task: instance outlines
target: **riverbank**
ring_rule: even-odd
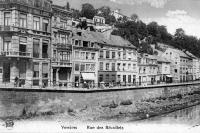
[[[200,104],[200,91],[195,90],[191,92],[183,94],[179,94],[171,96],[164,96],[152,98],[144,99],[136,101],[128,98],[126,100],[116,101],[99,102],[97,106],[92,106],[84,105],[80,108],[76,108],[72,101],[64,101],[57,99],[51,100],[45,101],[47,102],[41,101],[36,104],[24,106],[24,107],[18,116],[2,117],[1,119],[6,120],[4,119],[10,118],[16,120],[50,120],[73,121],[102,121],[125,122],[136,121],[141,120],[160,115],[169,113],[178,110],[186,108]]]

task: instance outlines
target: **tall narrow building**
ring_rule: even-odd
[[[33,0],[29,1],[19,0],[5,0],[0,2],[0,9],[1,7],[0,14],[0,82],[6,83],[12,86],[17,79],[19,79],[17,86],[23,86],[21,85],[32,86],[41,86],[46,87],[49,83],[50,72],[49,74],[50,67],[50,55],[51,33],[51,28],[50,24],[51,20],[51,6],[52,2],[49,0]]]
[[[52,76],[51,77],[52,84],[51,85],[55,86],[66,87],[70,87],[72,80],[72,46],[71,42],[72,32],[72,12],[68,10],[63,7],[55,5],[53,5],[52,8],[53,12],[52,21],[52,56],[51,60],[52,64],[51,69]]]

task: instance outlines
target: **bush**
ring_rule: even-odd
[[[132,103],[132,101],[130,100],[124,100],[126,101],[121,101],[120,105],[131,105]]]
[[[177,96],[176,97],[180,99],[182,99],[182,95],[181,94],[177,94]]]

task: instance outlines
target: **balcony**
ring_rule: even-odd
[[[52,61],[52,67],[61,67],[70,68],[68,67],[72,68],[72,62],[68,61]]]
[[[53,27],[53,28],[57,28],[57,29],[71,31],[72,30],[72,26],[70,25],[65,25],[65,26],[60,22],[54,22],[52,23]]]
[[[15,28],[11,26],[6,26],[0,25],[0,32],[10,32],[17,31],[17,28]]]
[[[12,51],[2,51],[1,54],[1,56],[10,57],[14,57],[17,58],[15,57],[24,58],[32,58],[31,55],[31,53],[26,52]]]

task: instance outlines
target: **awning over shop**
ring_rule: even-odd
[[[166,75],[167,77],[172,78],[174,76],[170,75]]]
[[[93,73],[81,73],[83,80],[95,80],[95,74]]]

